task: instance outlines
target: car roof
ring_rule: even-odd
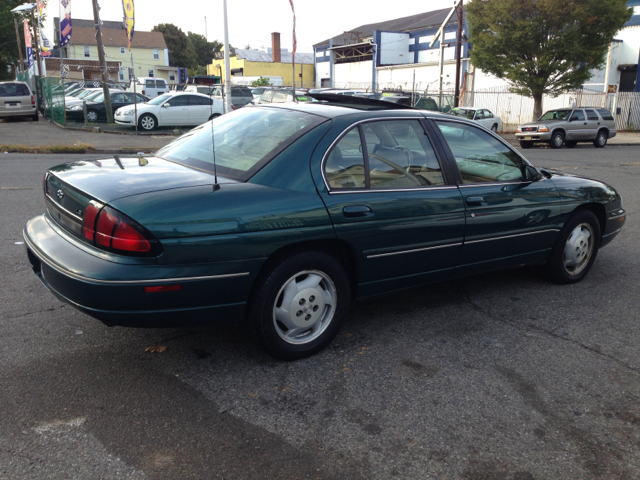
[[[165,95],[170,94],[174,96],[185,95],[194,95],[204,97],[208,99],[210,98],[210,96],[205,94],[197,93],[199,92],[187,91],[176,91],[170,90],[172,91],[166,92],[162,95]]]

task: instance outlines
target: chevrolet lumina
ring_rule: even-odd
[[[282,359],[297,359],[314,353],[329,344],[343,325],[350,302],[436,281],[521,265],[539,265],[548,278],[563,284],[582,280],[593,265],[598,252],[620,232],[626,217],[620,194],[612,187],[598,181],[535,167],[516,150],[492,132],[468,120],[367,99],[319,95],[320,102],[245,107],[205,123],[151,155],[123,155],[96,160],[74,161],[48,169],[43,180],[46,211],[28,222],[23,232],[28,258],[38,279],[58,298],[106,324],[135,327],[179,327],[242,319],[269,354]]]

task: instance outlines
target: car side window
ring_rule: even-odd
[[[598,113],[599,113],[603,120],[613,121],[614,119],[611,113],[606,109],[597,109]]]
[[[286,94],[282,92],[276,92],[274,96],[273,95],[272,103],[285,103],[286,101]]]
[[[491,135],[474,126],[451,122],[435,121],[443,135],[454,157],[464,184],[495,182],[511,182],[526,181],[526,165],[520,156]]]
[[[483,110],[485,118],[487,119],[494,118],[494,116],[491,112],[487,110]]]
[[[120,93],[116,93],[118,94],[114,94],[111,96],[111,100],[115,103],[123,103],[124,101],[124,95]]]
[[[367,148],[368,160],[369,182],[371,189],[400,188],[415,188],[432,185],[441,185],[445,183],[441,168],[433,148],[419,121],[415,120],[370,121],[362,126]]]
[[[172,97],[165,103],[169,103],[170,108],[187,106],[188,104],[188,98],[187,100],[188,95],[177,95]]]
[[[263,103],[271,103],[271,100],[275,93],[275,91],[265,91],[260,98],[260,102]]]
[[[598,119],[598,117],[595,111],[593,110],[587,109],[585,111],[588,120],[593,120],[597,121]]]
[[[188,104],[192,106],[195,106],[210,105],[209,99],[207,98],[193,95],[189,95],[188,98]]]
[[[485,118],[484,111],[485,110],[477,110],[475,117],[475,121],[476,120],[484,119]]]
[[[139,103],[144,103],[148,101],[146,98],[139,94],[136,94],[138,104]]]
[[[346,133],[332,149],[327,158],[324,165],[326,178],[331,189],[348,189],[365,188],[366,184],[365,167],[365,163],[360,134],[358,127],[354,127]]]
[[[583,121],[586,119],[582,110],[574,110],[572,116],[571,115],[571,120],[576,121]]]

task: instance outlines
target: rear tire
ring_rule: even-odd
[[[601,236],[600,224],[595,214],[588,210],[579,209],[575,212],[565,224],[546,264],[542,266],[542,273],[548,278],[556,283],[565,284],[575,283],[583,279],[588,273],[596,259]]]
[[[602,131],[599,131],[597,136],[593,143],[596,148],[602,148],[606,146],[608,138],[608,136],[606,132],[601,130]]]
[[[553,133],[549,143],[550,148],[555,149],[557,149],[561,148],[564,142],[564,137],[563,133],[558,131]]]
[[[573,148],[577,145],[577,141],[566,141],[565,144],[567,148]]]
[[[525,149],[529,149],[533,146],[533,142],[531,141],[520,141],[520,144],[521,148]]]
[[[498,127],[498,125],[497,124],[493,124],[491,128],[491,131],[495,133],[497,133]]]
[[[251,330],[258,341],[267,352],[274,357],[283,360],[296,360],[316,353],[328,345],[338,333],[345,319],[350,299],[350,285],[348,277],[342,265],[333,257],[321,251],[303,251],[290,255],[256,280],[257,290],[250,301],[248,319]]]
[[[209,121],[219,117],[220,116],[222,115],[218,113],[214,113],[216,114],[212,114],[209,118]]]

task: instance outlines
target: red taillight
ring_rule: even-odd
[[[145,90],[142,90],[142,94],[145,95],[146,94]]]
[[[34,106],[35,104],[35,99],[34,95],[31,95],[31,105]]]
[[[99,211],[100,207],[95,204],[95,202],[90,202],[85,209],[83,217],[83,221],[82,232],[84,237],[88,240],[92,242],[94,241],[95,227],[95,221]]]
[[[231,110],[234,111],[236,110],[236,108],[232,103],[231,105]]]
[[[90,241],[94,241],[96,246],[102,249],[118,253],[132,255],[155,256],[160,254],[162,250],[159,242],[143,227],[125,215],[107,206],[93,209],[91,203],[85,210],[85,214],[83,226],[83,235]],[[90,227],[95,224],[95,233]]]

